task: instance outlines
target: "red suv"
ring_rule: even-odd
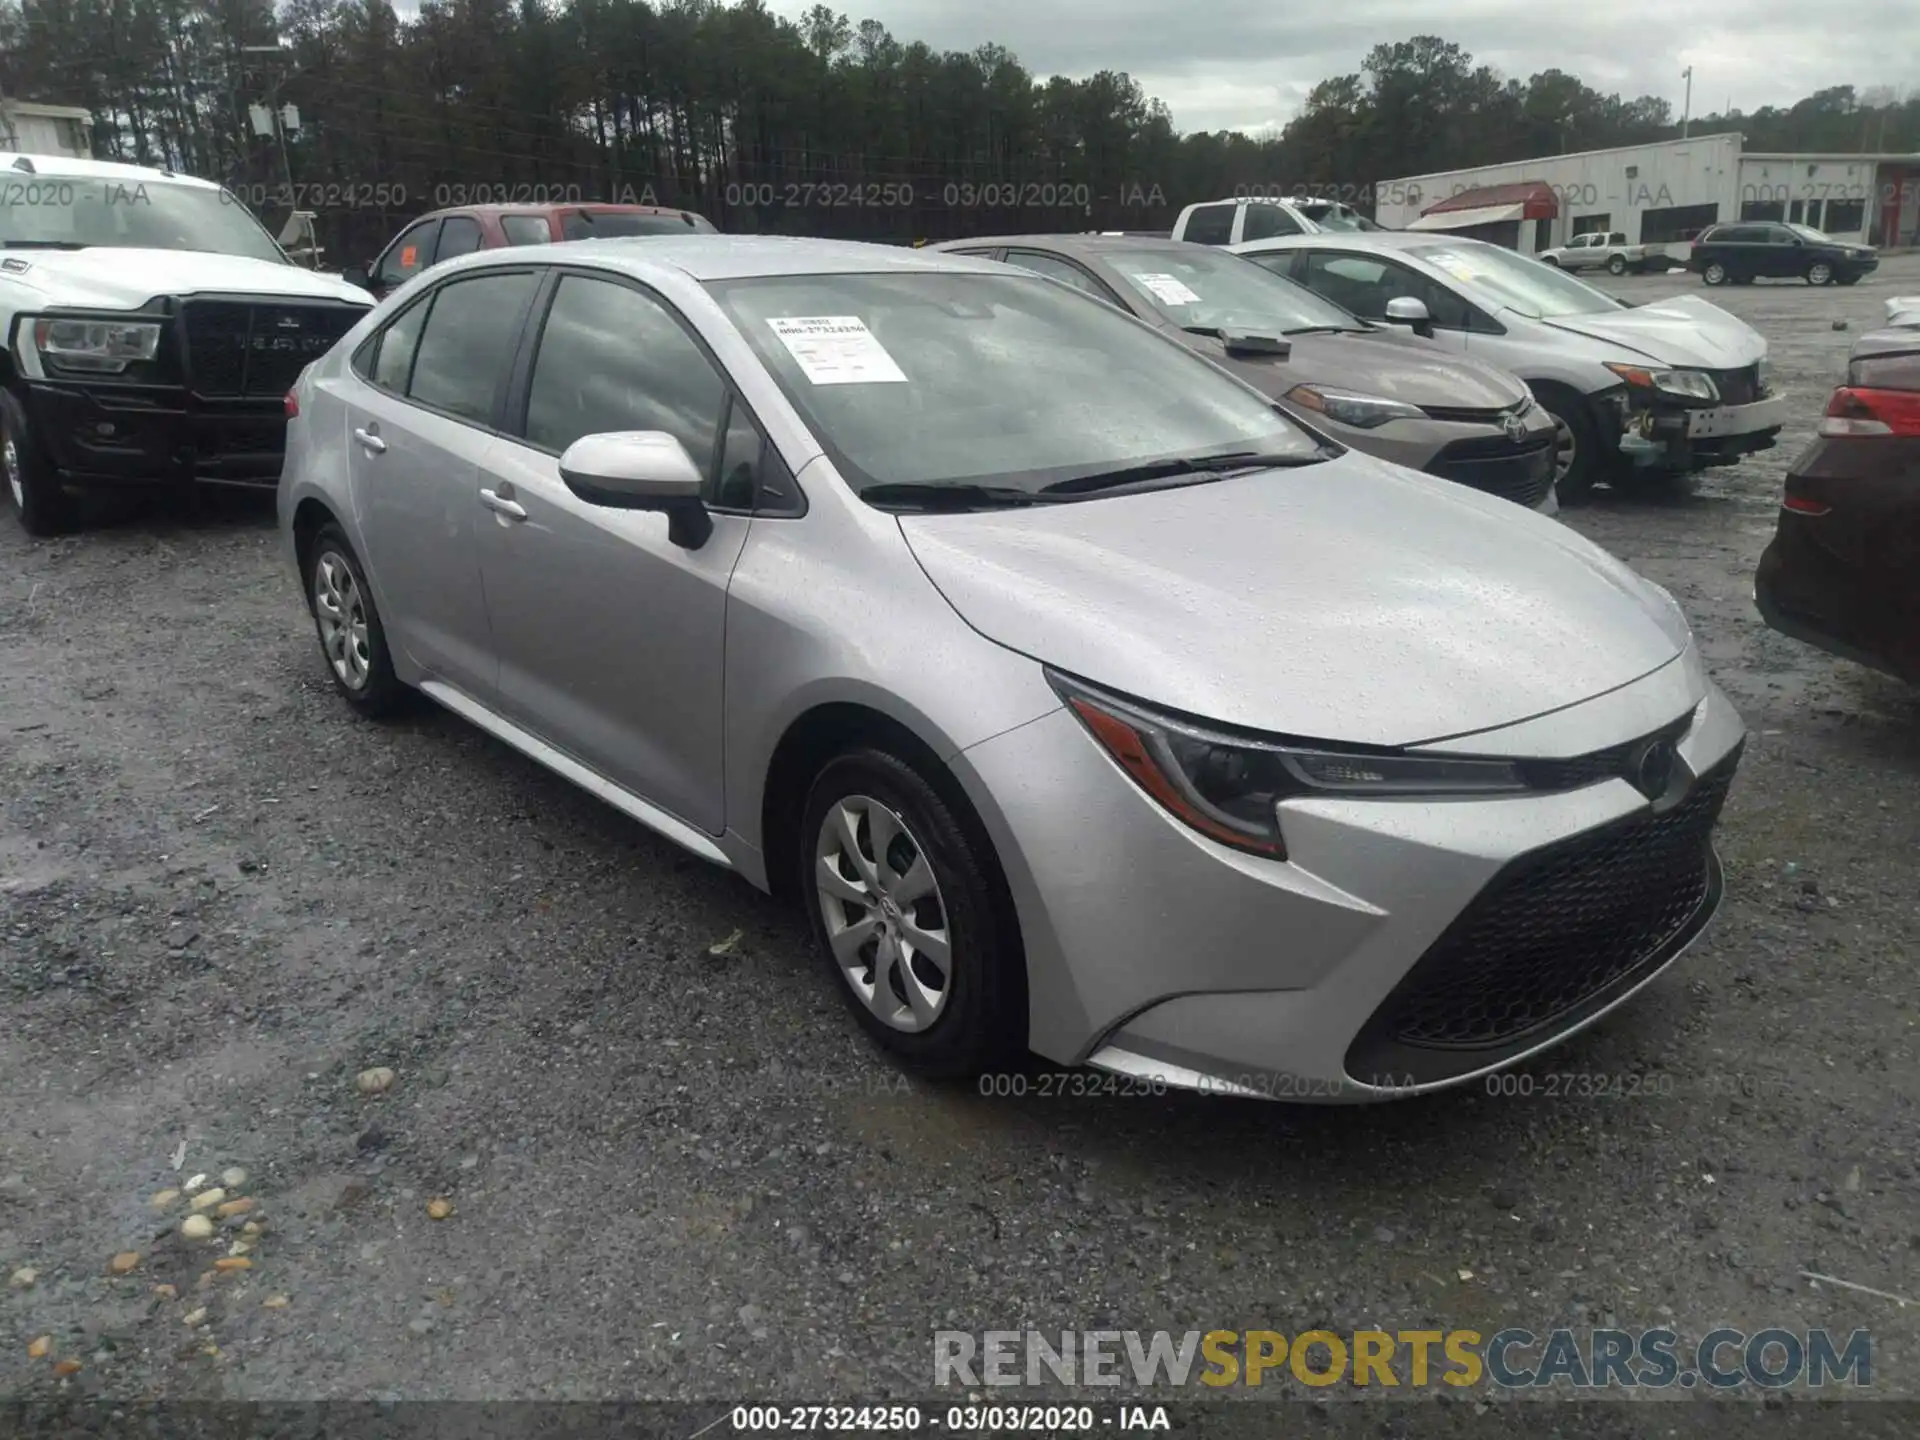
[[[434,211],[405,227],[370,266],[347,268],[344,278],[381,298],[437,262],[482,249],[561,242],[599,237],[718,232],[716,226],[696,212],[649,205],[580,203],[561,205],[479,205]]]

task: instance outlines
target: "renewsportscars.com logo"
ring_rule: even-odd
[[[1036,1331],[935,1332],[935,1386],[1155,1386],[1258,1387],[1262,1382],[1422,1388],[1434,1383],[1463,1388],[1488,1383],[1510,1389],[1706,1388],[1869,1387],[1872,1382],[1872,1333],[1855,1329],[1842,1342],[1826,1329],[1715,1330],[1688,1344],[1672,1329],[1556,1328],[1543,1334],[1510,1327],[1487,1337],[1473,1330],[1242,1331]]]

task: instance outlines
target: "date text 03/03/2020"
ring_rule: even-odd
[[[858,1431],[891,1435],[922,1433],[988,1434],[1033,1433],[1052,1435],[1109,1430],[1172,1430],[1172,1424],[1164,1406],[1145,1404],[1102,1406],[1066,1404],[973,1404],[933,1407],[910,1405],[800,1405],[737,1405],[726,1419],[734,1432],[775,1432]]]

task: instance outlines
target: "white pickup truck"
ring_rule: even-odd
[[[1536,258],[1547,264],[1571,271],[1603,268],[1613,275],[1628,273],[1663,273],[1671,268],[1682,268],[1660,245],[1629,244],[1625,232],[1596,232],[1573,237],[1566,245],[1539,252]]]

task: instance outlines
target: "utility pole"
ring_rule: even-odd
[[[1690,130],[1690,111],[1691,83],[1693,75],[1693,66],[1689,65],[1683,73],[1686,83],[1685,99],[1683,106],[1682,139],[1687,138]]]
[[[290,69],[277,75],[267,87],[261,107],[268,111],[270,128],[277,143],[289,207],[294,209],[295,191],[286,141],[284,117],[276,100],[281,88],[294,72]],[[288,53],[279,44],[267,45],[250,45],[241,47],[242,54],[284,56]]]

